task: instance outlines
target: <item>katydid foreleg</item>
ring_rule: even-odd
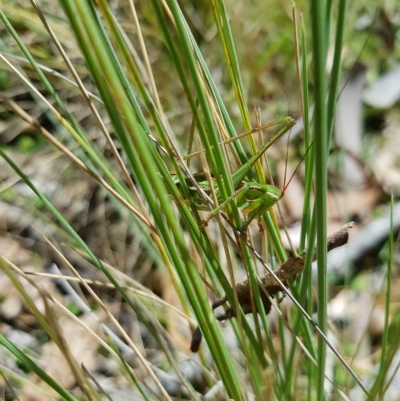
[[[236,199],[237,205],[247,218],[242,227],[244,232],[253,219],[258,218],[267,211],[282,198],[282,193],[275,186],[264,184],[260,184],[256,182],[243,181],[240,188],[232,195],[209,214],[205,220],[203,220],[203,224],[207,225],[210,220],[220,211],[226,207],[226,205],[234,199]]]

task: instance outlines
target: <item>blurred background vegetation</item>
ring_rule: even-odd
[[[49,144],[32,124],[28,124],[7,102],[12,101],[69,149],[91,169],[93,162],[69,135],[58,118],[1,58],[0,63],[0,146],[61,213],[96,257],[123,275],[125,285],[143,293],[137,295],[160,326],[150,324],[140,315],[141,306],[129,304],[116,285],[93,287],[129,336],[138,343],[166,392],[176,399],[225,399],[234,390],[219,385],[217,374],[207,352],[193,357],[188,350],[192,330],[197,324],[188,307],[179,297],[180,284],[172,270],[165,269],[163,255],[149,230],[138,229],[139,223],[106,191]],[[339,91],[348,86],[350,94],[339,107],[329,164],[328,231],[333,232],[348,220],[355,220],[360,234],[377,218],[387,215],[391,190],[398,200],[400,184],[398,103],[400,14],[398,1],[357,1],[348,4],[342,58],[343,73]],[[291,2],[229,1],[225,3],[252,125],[257,126],[256,109],[263,124],[289,115],[299,121],[292,133],[289,162],[295,168],[305,151],[301,124],[302,113]],[[67,321],[54,322],[40,291],[31,297],[42,312],[33,312],[27,297],[9,274],[0,277],[0,333],[28,352],[45,371],[73,395],[80,397],[86,384],[84,378],[74,371],[74,364],[56,338],[82,339],[69,345],[76,360],[87,349],[97,357],[84,362],[115,400],[123,399],[137,388],[144,391],[138,399],[165,399],[167,395],[150,384],[137,359],[128,360],[139,377],[122,380],[131,370],[111,352],[114,344],[98,343]],[[10,261],[26,272],[35,273],[35,288],[44,288],[71,312],[83,320],[84,310],[77,299],[81,298],[97,312],[99,321],[108,323],[110,318],[101,314],[98,299],[81,285],[70,287],[50,275],[61,273],[52,267],[60,264],[60,257],[44,241],[40,234],[62,245],[64,255],[86,279],[104,281],[104,277],[92,268],[95,264],[61,223],[54,223],[54,215],[20,180],[2,159],[0,166],[0,253],[8,262],[2,261],[2,269]],[[382,340],[389,327],[385,305],[391,303],[391,319],[398,322],[397,295],[386,301],[381,287],[367,288],[382,281],[393,254],[388,241],[390,231],[387,223],[377,241],[351,262],[352,270],[331,281],[329,319],[337,324],[336,345],[351,364],[355,357],[357,374],[365,379],[379,364]],[[49,80],[53,88],[97,152],[115,169],[119,168],[88,104],[72,80],[71,74],[30,2],[0,0],[3,21],[0,25],[0,54],[33,83],[35,87],[52,105],[56,105],[53,95],[38,77],[5,26],[7,19]],[[165,123],[182,155],[186,154],[193,126],[193,114],[150,0],[135,5]],[[238,134],[246,131],[213,16],[212,3],[204,0],[195,2],[182,0],[179,4]],[[112,121],[98,98],[99,92],[66,15],[58,2],[43,1],[38,4],[97,107],[103,124],[112,132]],[[56,396],[35,382],[31,372],[35,372],[60,394],[60,390],[18,354],[19,367],[0,351],[3,379],[0,383],[5,399],[51,399]],[[110,1],[107,8],[124,34],[145,86],[149,83],[137,28],[128,2]],[[233,344],[226,340],[240,374],[243,399],[273,399],[274,375],[267,369],[263,370],[262,383],[268,390],[256,390],[258,373],[243,374],[258,359],[250,354],[247,366]],[[308,70],[312,76],[312,34],[309,16],[310,3],[303,0],[295,3],[300,33],[304,21],[306,50],[300,49],[309,61]],[[314,375],[305,368],[298,375],[296,387],[291,382],[289,394],[275,390],[278,399],[316,399],[307,377]],[[303,216],[291,205],[304,197],[304,188],[299,194],[288,194],[282,220],[287,223],[296,249],[300,241],[296,224]],[[286,142],[282,140],[268,152],[274,176],[282,183],[279,164],[285,164]],[[283,360],[290,343],[285,346],[282,321],[271,322],[273,345]],[[351,399],[365,399],[365,394],[350,393],[357,385],[342,372],[327,369],[334,377],[337,386],[348,391]],[[139,95],[139,103],[152,133],[156,133],[156,122]],[[159,336],[173,344],[179,367],[173,366]],[[213,231],[210,236],[215,254],[222,253],[221,232]],[[62,353],[68,362],[68,375],[47,368],[55,361],[61,365]],[[198,266],[206,263],[194,252],[196,241],[190,242],[188,231],[182,231]],[[350,322],[364,308],[372,311],[356,328]],[[332,39],[327,54],[326,74],[329,78],[333,56]],[[118,152],[128,165],[124,145],[113,136]],[[234,270],[237,277],[246,278],[246,271],[237,260]],[[165,16],[167,26],[175,41],[179,41],[173,23]],[[198,158],[193,164],[193,171],[201,171],[206,167]],[[333,399],[340,399],[340,391],[326,392]],[[53,342],[61,354],[44,348]],[[310,78],[309,90],[311,99],[316,91]],[[399,226],[399,217],[395,214],[393,234]],[[172,173],[174,161],[165,159],[168,168]],[[332,10],[331,21],[336,22],[336,5]],[[38,316],[45,315],[51,329]],[[400,285],[394,273],[392,286]],[[280,257],[270,252],[272,263]],[[330,28],[334,37],[336,26],[333,22]],[[371,267],[371,275],[362,274]],[[366,333],[367,345],[360,333]],[[68,270],[59,266],[65,276]],[[113,46],[116,38],[110,35]],[[172,384],[184,382],[182,387]]]

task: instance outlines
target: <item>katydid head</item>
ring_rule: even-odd
[[[269,195],[269,196],[274,203],[274,204],[279,201],[282,197],[283,196],[283,192],[279,190],[279,189],[272,185],[266,185],[266,194]]]

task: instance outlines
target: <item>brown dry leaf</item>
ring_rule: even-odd
[[[77,170],[69,170],[70,162],[65,157],[51,153],[47,155],[42,153],[26,155],[11,151],[9,155],[17,165],[19,165],[34,183],[37,188],[47,197],[51,200],[55,207],[60,211],[67,220],[72,221],[78,214],[87,212],[91,186],[91,182],[87,174],[83,174]],[[27,210],[24,206],[23,198],[29,198],[36,199],[36,195],[19,178],[6,162],[0,158],[0,178],[5,181],[5,188],[11,185],[16,195],[12,203],[8,204],[3,202],[1,203],[2,207],[6,212],[0,219],[0,226],[7,222],[21,228],[24,228],[32,223],[40,227],[42,226],[41,222]],[[65,178],[65,182],[61,183],[60,177]]]
[[[11,281],[4,273],[0,273],[0,293],[4,300],[4,301],[0,303],[0,315],[4,318],[8,320],[14,319],[22,312],[23,301],[17,290],[16,290]]]
[[[169,274],[161,269],[157,269],[155,270],[151,270],[145,279],[144,284],[147,288],[149,288],[163,300],[182,311],[182,307],[179,298],[170,278]],[[176,312],[169,308],[164,308],[163,313],[166,313],[167,330],[176,347],[183,352],[187,352],[189,345],[188,336],[189,330],[187,320],[179,316]]]
[[[45,289],[45,291],[58,298],[59,298],[58,292],[56,290],[54,281],[47,277],[43,276],[37,276],[34,278],[35,286],[32,285],[23,278],[20,281],[25,290],[35,304],[39,311],[43,314],[45,313],[45,307],[43,299],[38,289],[39,288]],[[39,270],[33,265],[27,265],[20,268],[25,272],[36,272]]]
[[[385,324],[385,310],[384,305],[376,305],[371,314],[369,324],[369,331],[371,335],[371,336],[376,337],[381,336],[384,330]]]
[[[400,291],[391,291],[391,303],[395,305],[396,305],[395,311],[397,312],[400,308]],[[392,284],[392,288],[396,288],[396,289],[400,288],[400,277],[393,277]],[[380,303],[383,304],[384,304],[384,294],[381,295],[382,299],[380,299]]]
[[[32,252],[29,251],[23,248],[9,236],[0,237],[0,254],[16,265],[26,265],[20,270],[38,272],[44,270],[40,264],[30,264],[34,258]],[[5,300],[0,305],[0,314],[7,319],[15,319],[21,312],[24,304],[22,299],[17,290],[13,285],[8,277],[4,272],[0,271],[0,293]],[[43,303],[36,288],[35,288],[23,279],[21,279],[21,283],[33,300],[40,311],[44,311]],[[37,278],[36,282],[48,290],[53,288],[54,284],[48,278],[43,277]]]
[[[90,333],[73,320],[66,317],[59,318],[59,327],[61,328],[63,336],[79,366],[82,362],[89,371],[94,371],[99,366],[96,357],[96,353],[99,343]],[[75,382],[75,378],[67,361],[55,343],[51,341],[43,347],[43,353],[40,359],[40,365],[43,370],[62,386],[67,389],[73,388]],[[46,400],[42,392],[27,384],[22,391],[20,397],[21,401],[27,401]],[[98,333],[101,332],[99,322],[93,313],[82,315],[80,320],[88,327]],[[46,383],[37,380],[36,375],[32,373],[28,378],[28,382],[35,383],[38,388],[46,388],[46,392],[50,391]]]
[[[36,375],[30,374],[28,379],[19,394],[19,400],[24,401],[41,401],[54,400],[58,398],[58,394],[48,385],[44,385],[40,378]]]
[[[0,254],[17,266],[20,266],[24,264],[30,263],[33,257],[32,253],[21,246],[18,242],[14,240],[9,236],[2,236],[0,239]]]

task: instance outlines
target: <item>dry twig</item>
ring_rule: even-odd
[[[274,297],[282,288],[281,284],[268,272],[260,277],[259,283],[260,289],[260,294],[266,315],[271,311],[271,303],[270,299]],[[302,271],[304,267],[306,253],[304,251],[301,256],[297,256],[290,258],[278,268],[275,274],[284,286],[288,288],[288,279],[295,278],[296,274]],[[244,313],[247,314],[252,312],[251,291],[249,280],[245,280],[236,285],[236,289],[239,303]],[[348,229],[354,226],[352,222],[345,225],[338,231],[328,237],[327,244],[327,250],[328,252],[347,243],[348,239]],[[191,347],[191,352],[197,352],[199,348],[202,338],[202,334],[198,326],[194,331],[192,336]],[[230,306],[223,314],[215,318],[219,321],[226,320],[236,316],[234,309]],[[226,296],[212,303],[213,310],[223,305],[228,301]],[[313,260],[316,260],[314,255]]]

